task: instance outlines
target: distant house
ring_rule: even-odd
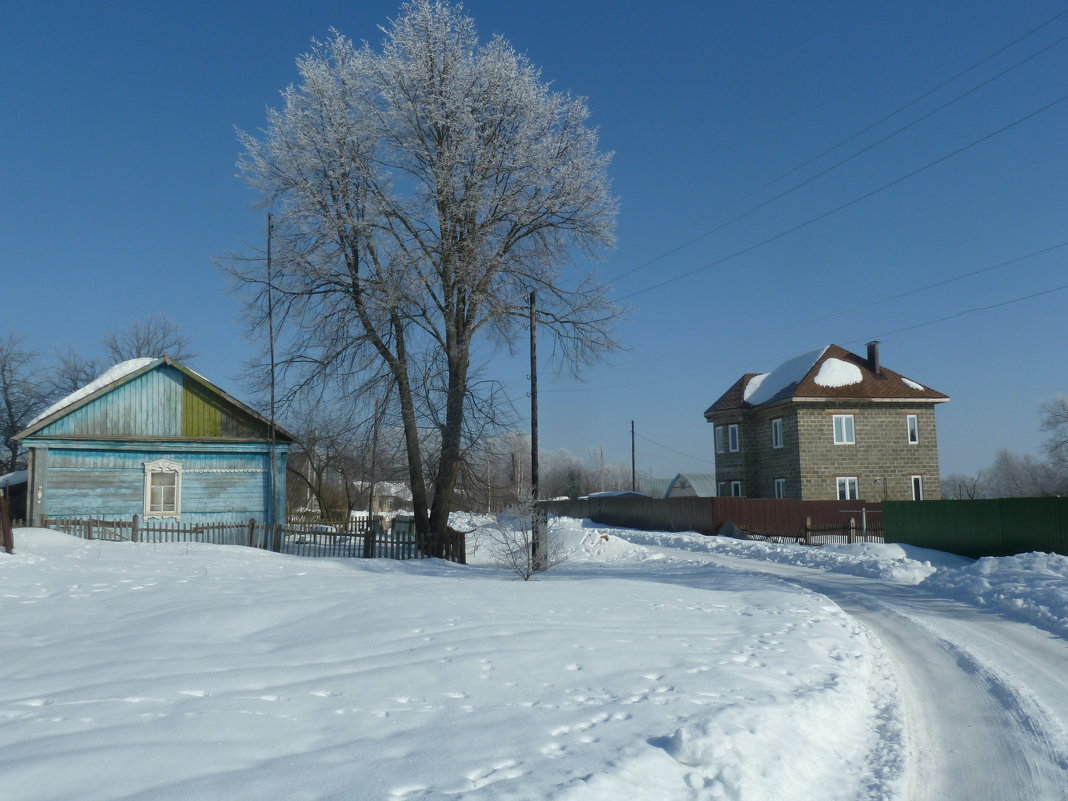
[[[900,500],[941,498],[934,408],[950,398],[881,365],[878,342],[871,342],[865,359],[834,344],[789,360],[768,374],[745,373],[703,415],[714,427],[717,494],[766,498]]]
[[[663,497],[671,498],[682,497],[712,497],[716,495],[716,474],[702,473],[680,473],[671,480],[668,489]]]
[[[407,483],[396,481],[377,481],[373,483],[360,480],[353,482],[356,489],[366,501],[366,508],[370,515],[376,515],[400,510],[411,509],[413,501],[413,495]]]
[[[36,525],[44,514],[51,518],[91,516],[100,519],[130,519],[135,513],[145,520],[177,521],[183,524],[245,522],[252,518],[268,524],[285,521],[286,455],[294,438],[276,427],[272,438],[269,421],[195,372],[168,358],[139,358],[116,365],[89,384],[52,406],[15,437],[27,448],[29,456],[28,516]]]

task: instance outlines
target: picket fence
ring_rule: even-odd
[[[451,532],[443,538],[420,537],[415,530],[413,518],[397,517],[389,525],[381,518],[365,518],[336,522],[288,522],[284,525],[267,525],[252,519],[245,523],[223,523],[183,525],[176,521],[156,520],[144,521],[135,515],[129,520],[63,517],[43,518],[42,525],[80,538],[148,543],[197,543],[245,546],[305,557],[328,557],[410,559],[437,557],[466,565],[466,544],[464,532]]]

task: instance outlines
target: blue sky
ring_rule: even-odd
[[[1068,242],[1066,205],[1068,91],[1068,13],[783,181],[765,186],[980,61],[1065,10],[1052,2],[579,2],[559,0],[519,3],[471,0],[465,4],[483,36],[499,32],[540,67],[556,88],[587,96],[604,148],[615,152],[611,175],[621,205],[617,246],[598,267],[634,311],[617,331],[625,350],[577,382],[543,373],[540,426],[543,448],[588,455],[604,443],[609,460],[629,462],[630,420],[638,427],[638,466],[660,476],[712,469],[712,437],[701,413],[744,371],[768,371],[787,358],[832,342],[859,352],[878,336],[885,365],[952,397],[938,412],[942,472],[976,472],[1001,448],[1036,453],[1040,440],[1038,405],[1068,388],[1065,352],[1068,288],[1065,247],[904,297],[872,303]],[[256,349],[242,335],[239,304],[212,258],[262,244],[264,221],[235,171],[235,126],[255,130],[295,74],[294,59],[333,26],[354,39],[381,40],[377,26],[396,14],[397,2],[44,2],[7,7],[0,30],[3,124],[0,128],[0,250],[5,300],[0,325],[42,352],[73,345],[92,355],[101,336],[115,326],[157,311],[181,323],[198,354],[196,368],[240,396],[236,377]],[[524,404],[525,352],[492,364],[519,404]],[[738,220],[745,213],[910,123],[910,128]],[[928,325],[933,320],[1043,292],[1048,294]],[[989,83],[923,120],[923,116],[990,79]],[[994,76],[1048,46],[1052,47],[998,78]]]

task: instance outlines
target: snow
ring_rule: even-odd
[[[818,385],[826,387],[840,387],[860,383],[863,377],[858,366],[833,357],[825,360],[814,378],[814,382]]]
[[[154,799],[557,799],[561,801],[755,799],[906,800],[909,744],[895,674],[878,639],[824,595],[772,576],[715,563],[722,557],[849,574],[900,593],[939,593],[1068,635],[1068,558],[1043,554],[977,561],[903,545],[797,546],[612,528],[564,518],[554,520],[550,534],[569,560],[526,583],[490,564],[478,536],[494,517],[457,514],[452,526],[473,532],[474,562],[306,559],[233,546],[83,541],[43,529],[16,529],[16,554],[0,556],[0,767],[6,799]]]
[[[89,383],[60,400],[38,415],[28,424],[30,426],[69,406],[120,379],[138,370],[155,361],[155,358],[135,358],[114,365]]]
[[[25,483],[28,481],[28,470],[19,470],[0,476],[0,488],[5,488],[14,485]]]
[[[926,389],[924,386],[916,382],[902,376],[901,380],[908,386],[913,389],[922,391]]]
[[[790,359],[769,373],[757,375],[748,381],[743,394],[743,400],[755,406],[766,402],[791,385],[800,382],[828,348],[825,347]]]

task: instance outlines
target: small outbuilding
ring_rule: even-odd
[[[133,359],[117,365],[45,411],[14,438],[25,446],[29,454],[27,515],[32,524],[40,524],[42,516],[128,520],[136,513],[143,520],[173,521],[182,525],[257,522],[269,524],[285,523],[285,464],[293,437],[197,373],[166,357]]]
[[[672,479],[664,497],[668,498],[685,497],[714,497],[716,493],[716,478],[714,474],[700,473],[679,473]]]

